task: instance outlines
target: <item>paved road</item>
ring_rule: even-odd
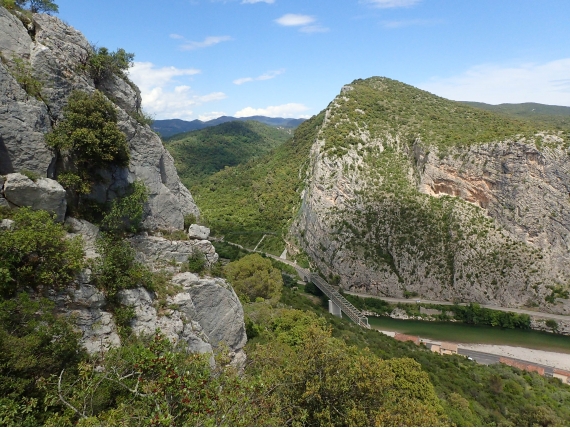
[[[458,348],[458,354],[467,356],[473,358],[477,363],[486,365],[495,364],[499,363],[499,360],[501,356],[493,354],[486,353],[478,351],[464,349],[462,348]],[[554,368],[549,366],[543,365],[533,362],[518,359],[514,359],[514,360],[525,364],[532,365],[544,368],[546,376],[552,376]],[[511,356],[507,358],[513,359]]]
[[[512,308],[507,308],[490,305],[480,304],[481,307],[505,312],[510,312],[526,314],[537,317],[548,319],[560,320],[570,322],[570,316],[564,315],[546,313],[524,309]],[[345,293],[361,297],[369,297],[376,298],[393,303],[416,303],[416,302],[429,304],[446,305],[454,305],[454,303],[447,301],[441,301],[421,299],[417,299],[393,298],[362,293],[358,293],[349,291],[344,291]],[[459,303],[459,305],[465,306],[469,303]]]

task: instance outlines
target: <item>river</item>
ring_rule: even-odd
[[[446,341],[460,343],[470,343],[514,346],[570,354],[570,337],[532,330],[510,329],[504,329],[497,327],[474,325],[456,322],[436,322],[412,320],[402,320],[385,317],[368,317],[369,323],[373,328],[386,331],[393,331],[433,339],[439,341]]]

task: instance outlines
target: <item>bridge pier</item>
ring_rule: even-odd
[[[328,303],[329,309],[329,313],[340,318],[342,318],[342,313],[341,308],[337,305],[331,300],[329,300]]]

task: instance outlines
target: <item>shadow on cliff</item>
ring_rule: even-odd
[[[3,140],[2,136],[0,136],[0,175],[4,175],[15,172],[11,161],[9,152]]]

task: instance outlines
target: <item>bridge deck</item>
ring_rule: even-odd
[[[314,284],[354,322],[362,327],[370,329],[367,317],[365,316],[345,298],[329,284],[317,274],[311,273],[309,275],[310,281]]]

